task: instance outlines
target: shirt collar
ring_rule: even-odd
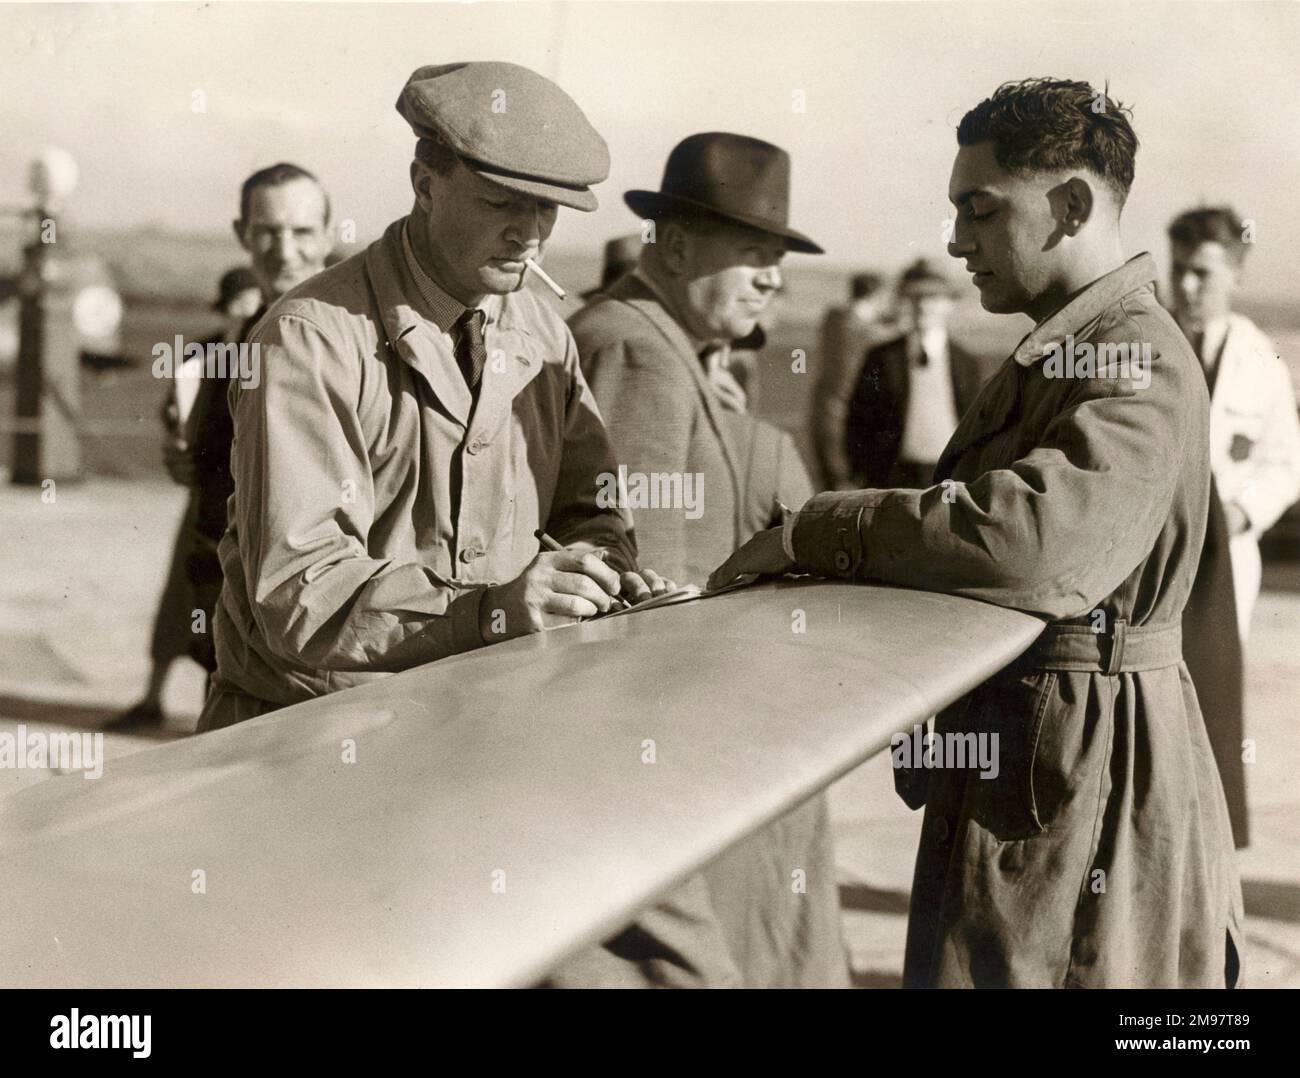
[[[438,285],[419,262],[415,255],[409,238],[410,218],[408,217],[401,227],[401,236],[403,256],[424,308],[420,313],[435,324],[442,333],[450,333],[458,320],[468,308]],[[490,324],[496,320],[500,299],[493,294],[483,298],[477,306],[485,313],[485,322]]]
[[[1086,326],[1125,296],[1139,289],[1153,286],[1156,279],[1156,266],[1150,254],[1144,251],[1090,284],[1064,306],[1037,325],[1015,350],[1014,359],[1021,366],[1028,367],[1040,359],[1055,345],[1063,345],[1065,337]]]

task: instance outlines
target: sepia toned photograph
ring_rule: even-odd
[[[1300,226],[1300,5],[1287,2],[500,2],[0,3],[0,988],[43,989],[25,1035],[54,1052],[160,1058],[174,989],[676,988],[1249,990],[1239,994],[1108,995],[1083,1023],[1097,1052],[1250,1052],[1256,990],[1300,987],[1300,275],[1292,247]]]

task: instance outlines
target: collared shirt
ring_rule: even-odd
[[[409,216],[404,222],[401,229],[402,248],[404,259],[424,308],[420,313],[452,341],[453,351],[459,346],[461,333],[457,323],[468,307],[452,296],[436,283],[419,261],[410,242],[409,232],[411,224]],[[484,312],[485,325],[493,324],[498,316],[500,307],[500,297],[493,295],[485,295],[476,306]]]
[[[946,331],[941,327],[934,327],[909,340],[910,363],[908,373],[907,403],[899,452],[900,460],[921,465],[933,465],[939,458],[957,426],[959,416],[955,402]]]

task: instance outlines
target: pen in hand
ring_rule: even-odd
[[[544,549],[551,552],[558,552],[566,549],[553,538],[539,528],[535,532],[535,536]],[[611,609],[628,609],[630,604],[619,596],[611,596]],[[605,551],[594,551],[595,555],[603,560]]]

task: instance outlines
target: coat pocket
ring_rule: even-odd
[[[1004,675],[982,685],[962,720],[963,735],[975,734],[975,744],[983,759],[993,764],[971,774],[967,784],[967,812],[972,820],[999,841],[1019,841],[1041,833],[1051,819],[1050,793],[1046,786],[1036,784],[1044,769],[1042,755],[1051,739],[1042,737],[1045,726],[1053,725],[1050,719],[1059,678],[1055,672],[1032,671],[1019,675]]]

